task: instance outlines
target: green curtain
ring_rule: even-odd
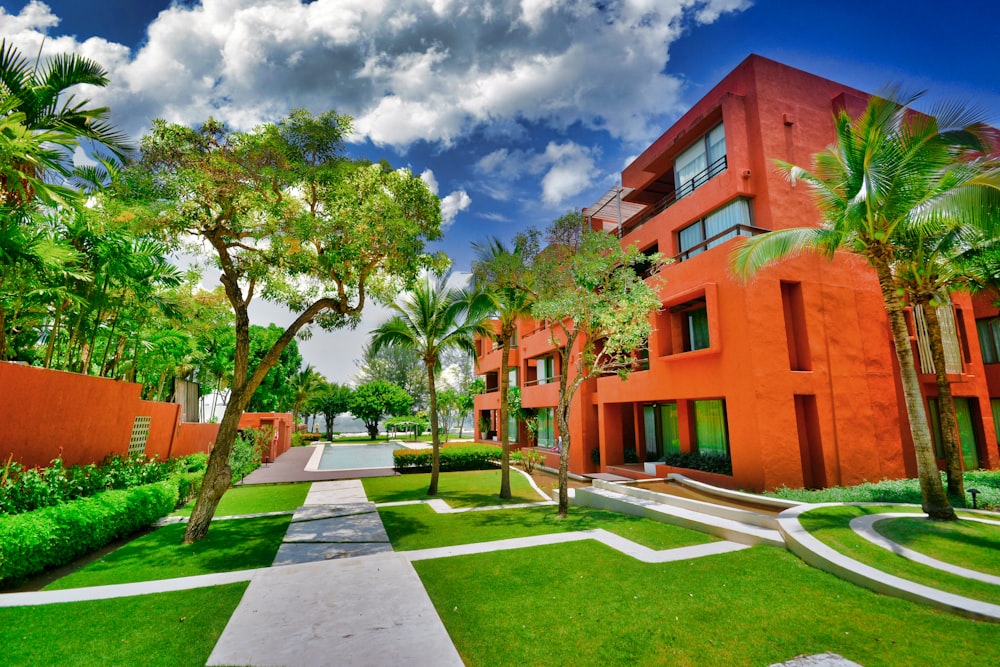
[[[686,313],[687,322],[690,345],[690,351],[708,348],[710,344],[707,309],[700,308]]]
[[[729,456],[728,441],[724,400],[719,399],[694,401],[694,410],[697,451],[704,455]]]
[[[668,403],[660,406],[661,428],[661,434],[663,446],[664,453],[680,453],[679,428],[677,407],[677,403]]]

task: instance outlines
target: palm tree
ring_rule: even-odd
[[[946,233],[960,223],[986,227],[990,198],[995,198],[1000,181],[1000,170],[986,167],[975,157],[984,150],[983,125],[975,115],[957,106],[946,106],[930,117],[907,109],[917,97],[902,98],[893,90],[883,97],[872,97],[860,117],[853,121],[844,110],[835,117],[836,143],[814,156],[815,172],[779,162],[793,183],[800,179],[810,185],[824,221],[820,227],[784,229],[748,239],[735,249],[731,264],[736,275],[746,278],[771,262],[806,248],[832,255],[836,249],[846,249],[865,256],[877,275],[892,333],[916,458],[925,512],[933,519],[953,520],[957,518],[947,499],[939,476],[904,313],[903,292],[895,272],[906,251],[900,240],[907,234],[929,236]]]
[[[508,425],[509,367],[510,352],[514,344],[517,324],[520,319],[528,316],[535,301],[532,293],[517,286],[525,274],[525,259],[521,245],[515,244],[514,249],[509,249],[498,238],[492,238],[484,244],[472,244],[478,255],[472,270],[476,286],[489,299],[498,321],[493,337],[501,345],[501,359],[499,379],[499,423],[498,428],[502,451],[500,497],[506,499],[512,498],[510,483],[510,437]]]
[[[315,370],[312,365],[307,365],[292,377],[293,401],[293,426],[297,424],[300,411],[314,396],[326,386],[326,382],[322,375]]]
[[[481,297],[447,287],[448,275],[433,279],[428,274],[391,306],[397,314],[374,330],[371,343],[374,353],[384,347],[398,346],[418,350],[426,369],[429,395],[430,425],[432,436],[432,470],[428,495],[437,495],[440,464],[436,378],[442,353],[449,349],[459,349],[474,355],[473,335],[486,333],[485,322],[486,307]]]

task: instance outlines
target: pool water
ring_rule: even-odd
[[[322,453],[318,469],[323,470],[352,470],[378,468],[392,468],[394,464],[392,452],[397,449],[405,449],[402,445],[391,443],[383,443],[368,445],[326,445]]]

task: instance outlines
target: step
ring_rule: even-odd
[[[649,518],[662,522],[708,533],[717,537],[748,545],[766,545],[785,548],[785,542],[778,530],[675,505],[668,503],[674,499],[666,496],[664,502],[628,495],[611,489],[595,487],[577,489],[573,505],[598,508]]]

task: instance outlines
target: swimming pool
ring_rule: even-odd
[[[318,470],[355,470],[377,468],[392,468],[394,464],[392,452],[397,449],[404,449],[405,446],[394,443],[381,443],[368,445],[324,445],[317,467]]]

